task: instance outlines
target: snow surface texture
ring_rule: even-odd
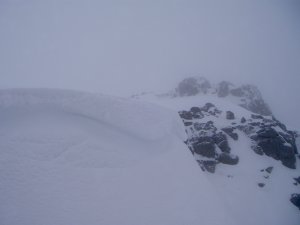
[[[251,139],[242,131],[236,130],[238,136],[238,140],[234,140],[228,136],[228,141],[231,148],[231,154],[239,156],[239,161],[237,165],[218,164],[214,173],[205,173],[206,176],[214,186],[220,202],[224,203],[233,216],[239,224],[256,225],[270,224],[275,225],[290,224],[294,225],[299,224],[300,218],[300,211],[290,201],[292,193],[300,193],[300,184],[296,185],[294,178],[300,177],[299,169],[300,165],[298,156],[296,163],[296,170],[285,167],[281,162],[265,155],[259,155],[253,152]],[[209,118],[216,126],[221,128],[227,126],[233,122],[238,124],[242,118],[251,118],[252,112],[240,106],[229,97],[220,97],[214,94],[200,94],[193,96],[172,97],[172,95],[164,95],[147,94],[134,97],[140,101],[149,101],[173,110],[177,112],[185,110],[189,110],[193,107],[202,107],[208,102],[213,104],[223,112],[220,116]],[[233,111],[236,119],[232,120],[226,119],[226,111]],[[267,167],[274,167],[271,173],[267,172]],[[205,123],[208,117],[204,117]],[[259,184],[265,185],[261,188]]]
[[[225,193],[216,181],[202,173],[183,141],[185,137],[183,125],[176,111],[170,110],[151,104],[99,95],[70,91],[40,89],[28,90],[0,90],[0,214],[0,224],[7,225],[115,225],[163,225],[204,224],[208,225],[239,224],[241,220],[247,223],[240,215],[246,214],[248,206],[238,215],[228,204],[236,204],[239,199],[235,198],[233,202],[226,202]],[[272,210],[277,206],[271,204]],[[236,209],[241,207],[237,204]]]

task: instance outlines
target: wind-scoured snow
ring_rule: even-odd
[[[117,225],[165,225],[202,224],[211,225],[236,224],[235,212],[230,212],[214,184],[201,171],[184,143],[184,130],[177,112],[152,104],[93,94],[71,91],[44,89],[13,89],[15,90],[0,90],[0,224],[11,225],[63,225],[67,224],[78,225]]]

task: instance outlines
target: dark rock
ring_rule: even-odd
[[[250,125],[244,124],[246,125],[240,125],[236,126],[236,128],[242,131],[246,134],[249,135],[253,133],[254,131],[254,127]]]
[[[231,165],[236,165],[239,161],[239,160],[238,156],[237,156],[230,154],[226,153],[222,153],[217,157],[219,158],[217,158],[220,163]]]
[[[205,160],[203,161],[202,162],[203,167],[204,165],[205,170],[211,173],[214,173],[215,171],[216,166],[217,162],[213,160]]]
[[[300,175],[298,178],[294,178],[295,181],[299,184],[300,184]]]
[[[199,88],[197,82],[198,81],[194,78],[187,78],[180,82],[176,90],[180,96],[192,96],[198,94],[199,90],[197,89]]]
[[[192,120],[193,118],[193,114],[189,111],[180,111],[179,114],[182,119],[188,120]]]
[[[266,155],[278,160],[289,160],[289,158],[294,158],[294,154],[295,154],[291,145],[290,146],[282,136],[278,134],[276,130],[270,127],[267,127],[269,128],[262,129],[257,132],[256,131],[256,135],[251,136],[251,139],[255,140],[262,150]]]
[[[263,187],[266,185],[263,183],[258,183],[258,186],[262,188]]]
[[[262,148],[260,146],[254,145],[255,146],[251,146],[252,150],[257,154],[259,155],[263,155],[264,154]]]
[[[296,167],[295,165],[296,161],[294,149],[290,146],[285,143],[279,138],[276,137],[274,133],[271,132],[267,134],[269,135],[264,134],[263,138],[258,140],[258,145],[266,155],[282,162],[282,164],[288,167],[288,168],[295,169]],[[265,137],[270,137],[268,138]]]
[[[200,108],[198,107],[192,107],[190,110],[190,111],[192,114],[193,118],[198,119],[202,119],[204,116],[202,113]]]
[[[193,107],[189,110],[193,113],[201,113],[201,109],[198,107]]]
[[[277,131],[274,129],[270,127],[270,128],[263,129],[258,131],[257,134],[258,137],[261,138],[276,138],[278,135]]]
[[[207,93],[210,88],[211,88],[211,84],[204,78],[200,78],[190,77],[191,78],[187,78],[180,82],[177,88],[176,87],[176,91],[179,96],[193,96],[199,93]]]
[[[234,113],[230,111],[227,111],[226,114],[226,119],[231,120],[235,119]]]
[[[261,124],[260,122],[252,122],[248,124],[255,127],[259,127]]]
[[[203,111],[208,112],[210,108],[215,107],[215,105],[211,103],[207,103],[200,109]]]
[[[267,139],[265,140],[261,140],[258,145],[266,155],[273,158],[277,160],[279,160],[280,156],[279,155],[280,142],[278,142],[278,140]]]
[[[228,96],[230,88],[229,89],[230,84],[231,86],[233,85],[228,82],[224,81],[220,83],[218,89],[218,97],[224,97]]]
[[[210,158],[214,158],[216,154],[215,149],[215,145],[213,139],[209,137],[201,137],[192,145],[193,147],[194,152],[205,157]]]
[[[270,175],[272,173],[273,169],[273,167],[269,167],[267,168],[266,169],[266,173],[267,171]]]
[[[300,194],[292,194],[290,200],[300,211]]]
[[[272,114],[271,111],[268,106],[264,101],[258,88],[252,85],[244,85],[239,88],[232,90],[231,89],[231,94],[238,97],[244,97],[248,100],[243,103],[239,105],[247,109],[252,112],[262,115],[270,115]]]
[[[246,121],[246,120],[243,116],[241,119],[241,123],[245,123]]]
[[[218,133],[213,136],[214,143],[220,148],[222,152],[230,153],[231,148],[229,146],[227,138],[225,134],[221,132]]]
[[[237,89],[233,89],[229,92],[234,96],[239,97],[242,97],[244,94],[243,90],[241,89],[243,88],[235,88]]]
[[[255,114],[251,114],[251,118],[254,119],[263,119],[264,117],[260,115]]]
[[[184,122],[185,127],[186,126],[190,126],[194,124],[191,122]]]
[[[234,128],[232,127],[224,127],[226,128],[222,128],[222,132],[223,131],[233,139],[236,140],[238,140],[238,134],[234,132]]]
[[[214,132],[218,129],[214,126],[213,121],[209,121],[205,123],[197,123],[199,122],[194,123],[194,126],[195,130],[200,131],[202,130],[207,131],[211,131],[212,133],[216,133]]]

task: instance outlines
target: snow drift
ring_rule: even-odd
[[[218,193],[198,167],[183,141],[184,129],[176,112],[151,104],[100,95],[72,91],[41,89],[0,90],[0,183],[0,224],[40,225],[67,224],[77,225],[122,224],[134,225],[199,224],[235,224],[234,218],[218,198]]]

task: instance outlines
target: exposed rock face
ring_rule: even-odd
[[[251,138],[257,142],[257,145],[266,155],[271,157],[277,160],[279,160],[287,167],[295,169],[295,164],[296,160],[295,155],[297,150],[293,148],[293,143],[289,143],[289,140],[284,138],[285,135],[281,135],[279,131],[278,133],[272,126],[258,130],[255,135],[251,136]]]
[[[229,82],[223,81],[218,84],[212,84],[204,78],[190,77],[182,81],[175,90],[175,92],[169,94],[169,97],[196,96],[203,99],[207,96],[218,104],[223,107],[223,101],[228,101],[229,105],[233,103],[247,110],[247,111],[239,109],[234,106],[231,109],[224,105],[225,111],[220,111],[224,108],[218,108],[211,103],[207,103],[203,106],[196,105],[188,110],[180,111],[179,114],[183,121],[187,135],[186,143],[202,170],[210,173],[214,173],[220,168],[226,168],[217,165],[224,164],[233,166],[239,163],[241,157],[241,163],[246,160],[243,152],[239,153],[237,146],[252,145],[245,148],[259,155],[270,157],[281,162],[283,166],[287,167],[291,169],[296,169],[297,161],[296,157],[298,153],[296,142],[299,135],[295,132],[287,130],[286,126],[273,117],[270,109],[263,99],[261,94],[257,87],[249,85],[236,86]],[[269,164],[259,171],[262,172],[260,180],[257,180],[256,185],[260,188],[264,188],[270,184],[268,181],[272,179],[274,167],[277,170],[277,166],[273,167]],[[300,209],[300,194],[293,194],[290,199],[293,204]],[[300,185],[300,177],[292,177],[291,185],[297,186]],[[226,169],[223,171],[218,171],[219,174],[225,173]],[[241,140],[243,143],[234,143]]]
[[[217,93],[218,97],[225,97],[229,95],[231,87],[233,87],[233,84],[230,83],[225,81],[221,81],[223,82],[220,82],[217,89]]]
[[[211,87],[211,85],[208,80],[207,80],[204,78],[189,77],[191,78],[187,78],[180,82],[177,88],[176,87],[176,92],[177,92],[179,96],[191,96],[195,95],[199,93],[203,93],[206,94]]]
[[[184,124],[188,122],[193,123],[185,127],[189,137],[186,143],[192,152],[195,156],[199,164],[203,170],[210,172],[214,172],[215,168],[218,163],[222,163],[232,165],[238,164],[238,156],[230,154],[231,149],[228,142],[225,132],[215,126],[213,121],[210,120],[205,122],[201,122],[202,118],[213,116],[211,117],[216,117],[220,116],[222,112],[216,108],[212,103],[208,103],[201,107],[194,107],[189,110],[191,111],[183,111],[179,112],[179,114],[183,120]],[[190,114],[193,116],[185,116]],[[230,130],[225,130],[228,132]]]
[[[194,96],[200,94],[206,94],[215,95],[221,98],[229,97],[236,99],[235,102],[238,102],[239,105],[248,110],[255,113],[263,115],[271,115],[272,113],[268,106],[263,99],[260,92],[256,86],[250,85],[244,85],[237,87],[230,83],[225,81],[220,82],[219,84],[213,85],[206,79],[202,77],[189,77],[180,82],[178,86],[175,90],[174,96]]]
[[[300,210],[300,194],[292,194],[290,201]]]
[[[252,85],[244,85],[238,88],[230,90],[231,95],[241,98],[242,103],[239,105],[247,109],[252,112],[263,115],[272,115],[271,111],[263,99],[260,92],[257,87],[256,87]]]
[[[180,111],[179,114],[185,124],[186,132],[188,136],[186,143],[191,151],[194,155],[203,170],[211,172],[215,171],[215,167],[220,163],[231,165],[236,165],[239,161],[238,155],[231,154],[231,148],[229,144],[228,137],[237,142],[239,137],[237,132],[243,132],[252,141],[252,148],[258,155],[266,155],[282,162],[283,165],[292,169],[296,169],[296,160],[297,148],[295,142],[295,133],[287,130],[285,126],[273,117],[253,114],[248,118],[242,117],[242,119],[235,117],[234,113],[229,111],[223,112],[210,103],[206,103],[203,107],[193,107],[188,111]],[[226,126],[223,127],[218,124],[224,124],[224,120],[229,118],[231,122],[228,121]],[[273,168],[271,167],[266,169],[268,173],[271,173]],[[215,124],[216,121],[221,121],[221,123]]]
[[[239,158],[235,155],[234,155],[227,153],[221,153],[218,157],[218,161],[221,163],[230,165],[234,165],[238,164]]]
[[[222,128],[222,132],[223,131],[233,139],[236,140],[238,140],[238,134],[233,131],[237,130],[233,127],[224,127],[226,128]]]

